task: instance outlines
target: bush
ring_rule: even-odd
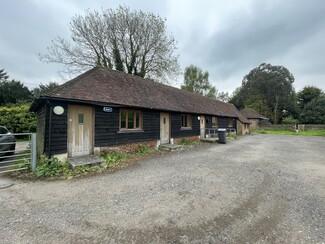
[[[179,141],[179,144],[184,146],[189,145],[191,144],[190,140],[183,138]]]
[[[12,105],[2,106],[0,108],[0,125],[7,127],[9,131],[13,133],[17,133],[36,132],[36,122],[37,118],[35,113],[29,111],[29,104],[14,104],[16,105]]]
[[[109,152],[111,153],[103,154],[102,157],[106,163],[105,162],[104,168],[110,167],[115,165],[120,161],[124,160],[128,157],[126,155],[120,152]]]
[[[297,124],[300,122],[296,119],[294,119],[290,114],[290,116],[283,118],[282,123],[283,124]]]
[[[148,144],[147,143],[143,143],[142,145],[141,143],[135,151],[136,154],[145,155],[149,154],[150,150],[150,148]]]
[[[38,160],[36,169],[35,174],[39,177],[43,176],[44,177],[49,177],[63,175],[68,174],[70,171],[68,163],[63,163],[56,158],[55,157],[48,159],[46,156],[42,155]]]

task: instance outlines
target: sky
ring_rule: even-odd
[[[46,53],[46,48],[51,45],[51,40],[58,36],[70,38],[69,22],[75,14],[84,14],[86,10],[116,9],[120,5],[124,5],[136,10],[154,13],[166,19],[167,33],[172,35],[177,41],[179,60],[182,72],[188,66],[192,64],[209,73],[209,81],[220,91],[232,93],[241,83],[244,76],[262,63],[267,63],[284,66],[295,76],[294,86],[297,92],[307,85],[313,85],[325,90],[325,0],[187,0],[162,0],[158,1],[144,0],[2,0],[0,20],[1,29],[0,34],[0,69],[5,69],[10,78],[19,80],[31,89],[37,87],[40,83],[45,84],[55,81],[61,84],[66,81],[57,73],[64,68],[58,64],[44,63],[39,60],[39,53]],[[177,80],[179,86],[183,81],[183,76],[179,76]]]

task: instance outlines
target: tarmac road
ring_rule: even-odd
[[[30,182],[14,181],[14,186],[0,190],[0,243],[7,243],[325,243],[325,137],[313,137],[270,135],[248,135],[226,144],[213,144],[168,154],[157,158],[142,161],[121,171],[80,179],[49,182],[44,181]]]

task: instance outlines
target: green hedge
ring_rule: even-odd
[[[24,105],[18,104],[20,105],[14,105],[0,106],[0,125],[3,126],[7,127],[10,132],[15,133],[19,133],[36,132],[36,122],[37,118],[35,113],[29,111],[29,104],[22,104]]]

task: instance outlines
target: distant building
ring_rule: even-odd
[[[254,110],[250,108],[245,108],[239,112],[243,115],[251,122],[250,129],[258,129],[260,123],[270,124],[269,120],[270,119],[260,114]]]

